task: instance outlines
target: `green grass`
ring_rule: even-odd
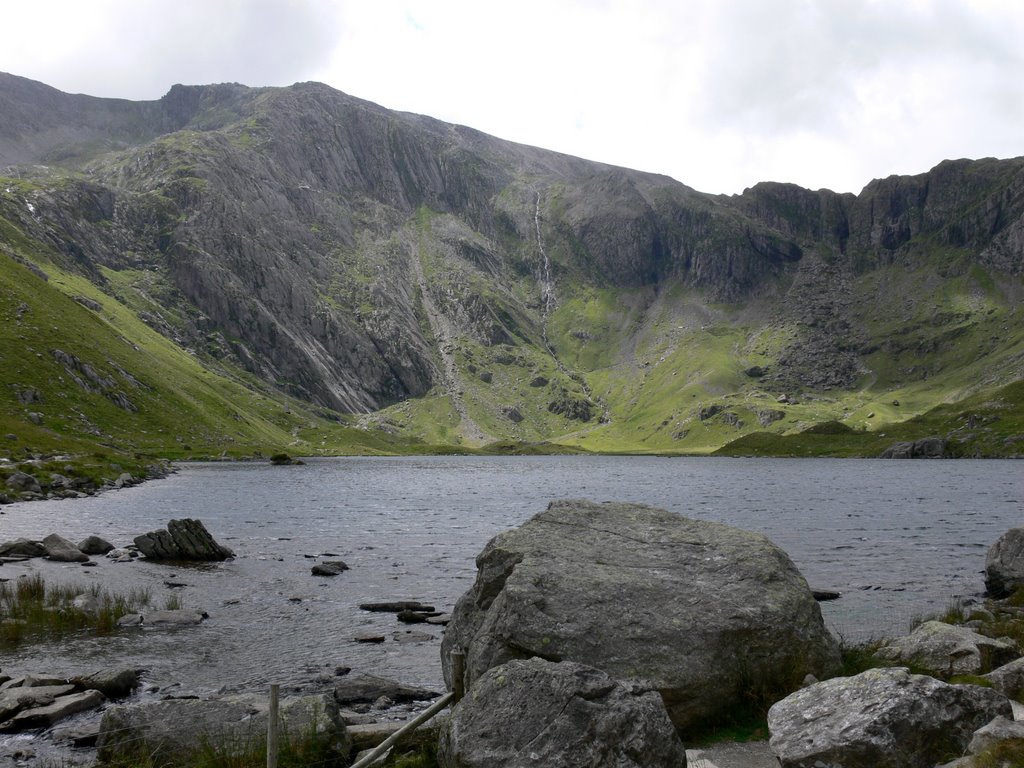
[[[0,582],[0,650],[11,650],[21,644],[86,632],[101,635],[110,634],[116,630],[118,619],[149,604],[151,595],[144,589],[133,589],[126,595],[112,593],[95,585],[47,585],[42,577],[38,574],[19,578],[11,582]],[[75,606],[73,600],[82,594],[95,602],[95,610]]]

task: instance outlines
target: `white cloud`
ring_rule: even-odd
[[[1024,102],[1024,6],[1015,0],[688,0],[528,0],[502,5],[466,0],[161,0],[65,2],[38,0],[4,11],[8,34],[0,53],[0,69],[42,80],[62,89],[111,96],[157,98],[174,82],[240,81],[252,85],[280,85],[315,78],[361,98],[471,126],[502,137],[611,163],[665,173],[706,192],[734,192],[766,178],[854,192],[874,176],[922,172],[946,157],[1014,156],[1024,153],[1020,128]]]

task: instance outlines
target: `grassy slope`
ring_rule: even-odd
[[[242,456],[285,450],[295,454],[328,453],[391,453],[408,449],[408,445],[376,432],[365,432],[323,418],[303,404],[263,391],[247,374],[236,372],[234,378],[212,372],[195,357],[143,323],[127,305],[107,295],[86,279],[56,267],[41,244],[25,240],[8,222],[0,219],[0,388],[0,433],[16,435],[16,440],[5,439],[4,447],[12,455],[109,452],[113,447],[137,456],[185,457]],[[69,371],[53,354],[57,349],[85,363],[101,378],[113,383],[106,393],[79,370]],[[50,277],[46,281],[12,258],[11,253],[37,264]],[[122,393],[137,411],[118,406],[110,393]],[[33,389],[40,400],[23,404],[17,395]],[[71,298],[81,297],[99,306],[98,312]],[[29,413],[41,414],[41,425],[32,423]],[[130,287],[123,283],[117,288],[130,295]],[[77,384],[71,373],[90,386]]]
[[[559,303],[547,326],[556,359],[540,343],[539,286],[529,269],[495,276],[452,250],[452,236],[480,238],[455,220],[421,209],[394,243],[367,243],[349,257],[357,274],[362,249],[397,248],[403,237],[416,242],[427,279],[440,296],[481,296],[513,336],[512,345],[488,345],[462,327],[454,347],[464,407],[504,452],[519,444],[571,450],[648,453],[727,453],[873,455],[894,440],[952,432],[962,411],[939,407],[1021,378],[1024,367],[1024,325],[1021,321],[1020,282],[989,274],[959,253],[941,253],[917,271],[890,265],[869,273],[857,286],[859,304],[894,308],[890,315],[862,315],[866,370],[857,390],[791,393],[788,404],[743,371],[754,365],[771,368],[782,346],[797,333],[763,306],[714,306],[698,293],[677,288],[618,290],[585,286],[565,273],[556,288]],[[100,444],[143,456],[241,456],[285,450],[298,454],[389,453],[462,448],[459,417],[448,394],[438,389],[422,399],[400,403],[367,420],[385,429],[360,431],[285,397],[241,370],[187,352],[140,321],[139,313],[163,314],[173,327],[183,323],[152,297],[161,290],[160,276],[150,271],[105,271],[110,296],[83,278],[57,268],[45,245],[30,240],[0,217],[0,252],[36,263],[50,275],[48,283],[11,259],[0,255],[0,380],[9,394],[0,410],[0,433],[17,435],[12,451],[90,451]],[[74,355],[116,386],[139,410],[127,412],[101,393],[82,390],[53,356],[55,348]],[[964,452],[1013,453],[1015,391],[1011,386],[998,396],[1009,399],[1010,413],[994,431],[1000,437],[965,443]],[[585,379],[595,402],[593,417],[584,423],[550,411],[548,406],[561,395],[581,400],[584,390],[574,377]],[[808,426],[829,421],[841,422],[852,430],[844,435],[807,435]],[[367,278],[348,299],[371,305],[373,283]],[[554,240],[547,245],[558,268],[569,245]],[[16,394],[38,389],[43,402],[21,404]],[[97,312],[70,298],[76,295],[100,305]],[[29,412],[42,414],[41,426],[28,421]],[[949,277],[935,278],[939,261]]]

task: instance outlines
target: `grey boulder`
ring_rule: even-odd
[[[135,537],[134,542],[143,555],[150,559],[159,560],[218,561],[235,557],[232,550],[217,543],[200,520],[194,519],[169,520],[167,529],[154,531]]]
[[[84,562],[89,560],[89,556],[84,553],[70,541],[56,534],[50,534],[43,539],[42,543],[45,549],[48,559],[60,562]]]
[[[1003,741],[1012,740],[1024,741],[1024,723],[1000,716],[978,729],[974,734],[969,744],[968,751],[973,754],[979,754]]]
[[[0,556],[7,557],[23,557],[27,558],[36,557],[44,557],[46,554],[46,548],[39,542],[24,538],[20,538],[0,544]]]
[[[88,690],[83,692],[60,696],[43,705],[22,710],[10,720],[0,726],[0,731],[15,732],[31,729],[48,727],[61,720],[84,711],[98,707],[106,701],[103,694],[95,690]]]
[[[602,670],[618,680],[643,679],[660,692],[678,729],[731,710],[752,686],[785,693],[796,688],[809,672],[821,678],[838,666],[838,646],[824,626],[819,608],[806,583],[787,555],[763,536],[716,523],[693,520],[659,509],[633,504],[559,501],[518,528],[494,537],[477,558],[478,574],[474,586],[458,601],[442,642],[442,661],[446,684],[452,686],[451,650],[465,649],[467,689],[489,669],[511,660],[534,657],[576,661]]]
[[[966,627],[953,625],[938,621],[927,621],[916,627],[910,635],[892,640],[875,653],[879,658],[913,665],[939,676],[968,675],[980,675],[1018,658],[1020,654],[1012,641],[986,637]]]
[[[97,742],[98,756],[101,761],[129,763],[142,759],[153,768],[191,764],[204,747],[215,747],[221,760],[231,753],[243,754],[258,747],[267,730],[268,705],[266,699],[248,696],[214,700],[179,699],[108,708],[104,713]],[[313,695],[281,701],[279,712],[282,743],[315,737],[321,750],[317,758],[328,761],[346,758],[352,744],[338,713],[338,707],[328,695]]]
[[[658,693],[631,683],[620,683],[595,668],[572,662],[555,663],[536,658],[511,662],[489,670],[476,683],[471,692],[455,707],[439,738],[438,763],[443,768],[512,768],[546,766],[565,768],[677,768],[686,766],[686,754]]]
[[[350,568],[342,561],[338,560],[327,560],[312,566],[311,571],[312,575],[331,576],[337,576]]]
[[[975,685],[951,685],[923,675],[913,675],[905,668],[871,669],[853,677],[831,679],[798,691],[772,706],[768,714],[771,747],[783,768],[810,768],[818,766],[841,766],[845,768],[929,768],[963,754],[976,730],[998,716],[1013,717],[1009,699],[996,691]]]
[[[97,690],[104,694],[108,699],[118,699],[128,697],[139,685],[139,673],[133,669],[112,668],[102,670],[83,676],[74,677],[70,680],[78,689]]]
[[[90,535],[77,545],[79,550],[88,555],[105,555],[116,548],[111,543],[98,536]]]
[[[1013,528],[1002,535],[989,549],[986,557],[985,578],[986,589],[991,596],[999,598],[1007,596],[1020,586],[1024,585],[1024,528]]]
[[[11,490],[16,492],[41,493],[41,488],[40,483],[33,475],[20,471],[15,471],[6,479],[6,486]]]

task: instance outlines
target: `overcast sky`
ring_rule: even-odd
[[[136,99],[157,99],[175,83],[241,82],[253,87],[316,80],[387,107],[426,114],[506,138],[609,163],[664,173],[705,192],[737,193],[760,180],[790,181],[809,187],[858,192],[871,178],[925,171],[944,158],[1024,156],[1024,2],[1009,0],[522,0],[504,3],[473,0],[36,0],[4,4],[0,70],[46,82],[64,91]]]

